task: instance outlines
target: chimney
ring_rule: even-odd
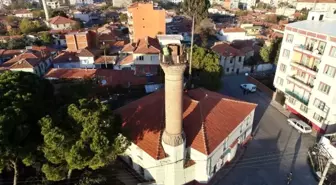
[[[186,66],[185,62],[178,63],[171,60],[165,61],[162,60],[160,64],[165,74],[165,128],[164,132],[162,136],[162,141],[166,144],[170,146],[175,147],[180,145],[184,143],[184,134],[182,129],[183,119],[183,76]]]
[[[42,0],[42,3],[45,14],[46,20],[47,22],[49,19],[49,14],[48,9],[46,4],[46,0]]]

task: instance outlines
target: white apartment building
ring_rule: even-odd
[[[276,73],[274,81],[274,85],[277,90],[276,95],[274,99],[285,106],[288,110],[300,117],[308,123],[312,125],[313,129],[319,132],[332,132],[336,131],[336,44],[336,19],[332,20],[325,19],[324,13],[315,12],[309,12],[308,20],[292,23],[287,25],[284,34]]]

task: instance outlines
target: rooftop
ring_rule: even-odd
[[[220,43],[215,43],[215,44],[211,49],[215,52],[222,56],[227,56],[225,57],[234,56],[244,56],[244,53],[241,51],[233,47],[226,43],[222,42]]]
[[[98,77],[106,80],[108,85],[114,86],[119,85],[127,86],[128,84],[135,85],[143,85],[147,83],[147,78],[145,77],[139,77],[134,75],[134,71],[123,70],[101,69],[84,69],[74,68],[70,69],[60,68],[52,68],[45,74],[45,78],[50,79],[76,79],[93,78]]]
[[[65,17],[59,16],[55,16],[57,17],[54,17],[48,20],[49,23],[52,24],[56,25],[63,24],[67,24],[69,23],[72,24],[77,22],[73,20]]]
[[[161,49],[158,39],[149,37],[144,37],[146,38],[139,39],[137,42],[126,44],[122,50],[122,52],[128,52],[144,54],[156,54],[160,53]]]
[[[256,105],[248,102],[238,101],[226,96],[200,88],[185,92],[183,99],[183,126],[186,137],[186,147],[190,147],[206,155],[211,154],[222,141],[256,108]],[[116,110],[123,118],[123,128],[129,130],[131,141],[155,159],[161,159],[166,157],[161,144],[161,136],[164,129],[165,121],[164,90],[159,91],[132,102]],[[158,115],[153,117],[152,115]]]
[[[301,21],[288,24],[287,27],[290,27],[304,30],[318,33],[323,34],[330,36],[336,36],[336,30],[335,32],[336,24],[336,20],[325,20],[321,21],[309,20],[303,20],[305,21]]]

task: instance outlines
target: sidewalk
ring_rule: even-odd
[[[275,108],[280,112],[286,116],[288,118],[289,117],[291,113],[288,111],[281,105],[275,101],[271,100],[270,105],[271,105]]]

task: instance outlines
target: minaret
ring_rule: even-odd
[[[186,63],[178,56],[170,56],[163,56],[160,64],[165,74],[165,129],[162,136],[162,144],[165,151],[169,156],[169,164],[165,166],[165,180],[164,184],[175,185],[179,185],[184,184],[184,178],[183,167],[184,163],[185,151],[185,135],[183,131],[183,75],[186,67]],[[180,49],[180,46],[177,46],[178,50]]]
[[[45,14],[46,20],[47,22],[49,19],[49,14],[48,9],[46,4],[46,0],[42,0],[42,3]]]

